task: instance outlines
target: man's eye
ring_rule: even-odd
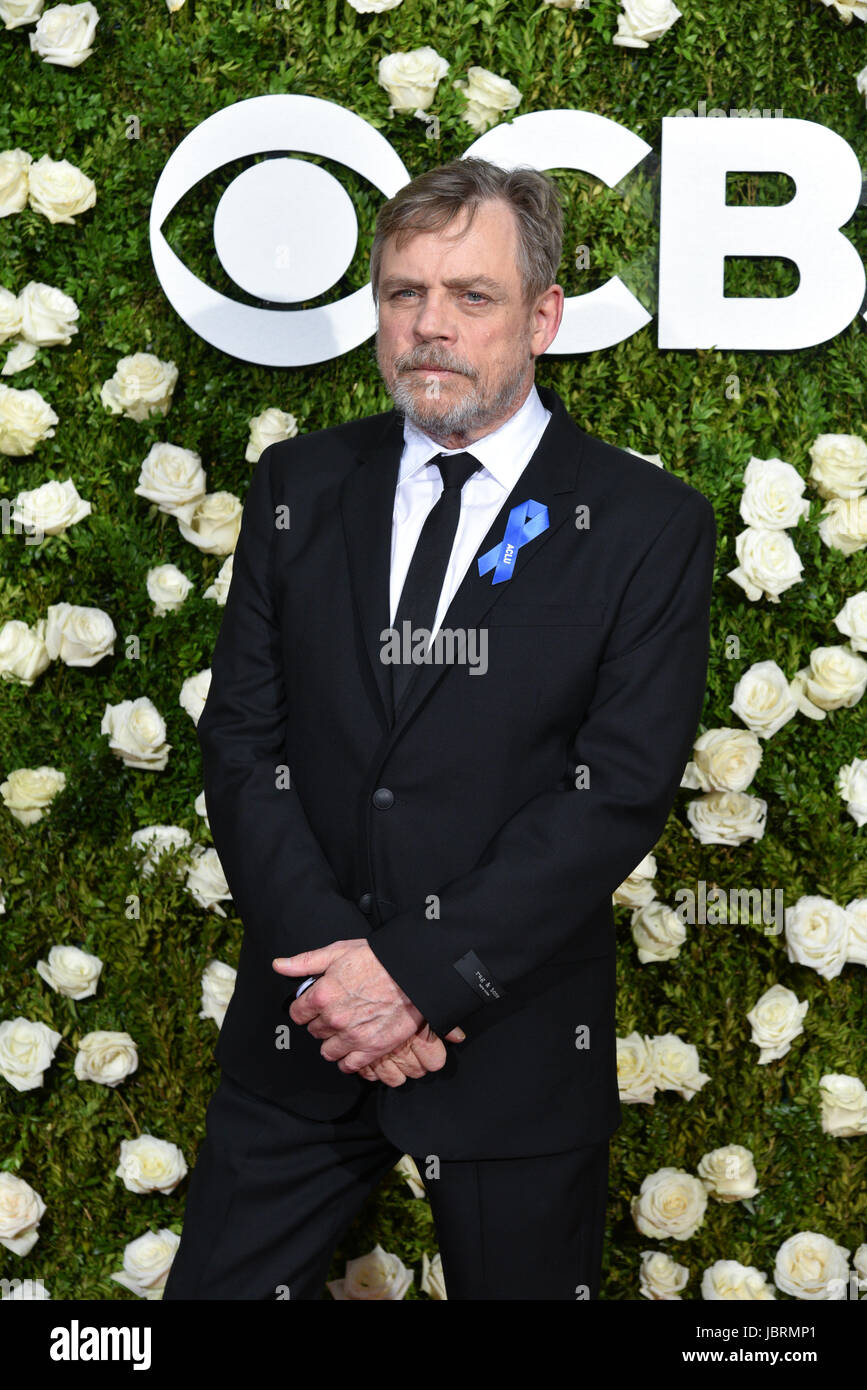
[[[476,296],[477,299],[484,300],[485,296],[480,292],[472,291],[468,291],[467,294]]]

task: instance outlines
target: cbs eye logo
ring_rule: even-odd
[[[361,117],[336,103],[304,95],[278,94],[246,99],[214,113],[186,136],[171,155],[158,180],[151,205],[150,243],[155,272],[171,305],[197,335],[224,353],[261,365],[288,367],[319,363],[344,354],[365,342],[376,331],[376,311],[370,283],[335,303],[300,310],[270,309],[243,304],[206,285],[186,267],[168,244],[160,228],[178,201],[201,179],[231,161],[280,148],[329,158],[359,173],[389,199],[411,178],[389,140]],[[262,161],[241,172],[223,193],[214,216],[214,244],[221,265],[234,282],[251,295],[278,304],[304,302],[324,293],[341,278],[352,261],[358,241],[358,223],[351,200],[342,185],[326,170],[301,158],[285,156]],[[461,156],[478,155],[507,169],[521,163],[538,169],[573,168],[587,169],[613,188],[652,148],[630,130],[592,112],[563,110],[534,112],[494,127],[474,142]],[[566,299],[562,323],[549,353],[572,353],[610,346],[649,322],[651,316],[616,276],[594,291]]]

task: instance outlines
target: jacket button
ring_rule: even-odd
[[[386,809],[392,806],[394,802],[394,796],[390,789],[381,786],[374,791],[372,799],[375,806],[380,809]]]
[[[361,910],[366,913],[369,913],[371,909],[373,901],[373,897],[371,893],[367,892],[362,895],[358,901],[358,905]]]

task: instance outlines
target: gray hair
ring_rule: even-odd
[[[466,208],[469,228],[479,204],[496,198],[504,201],[515,215],[518,238],[518,263],[525,303],[529,305],[555,281],[562,253],[563,213],[558,187],[552,179],[528,165],[506,170],[484,159],[470,156],[453,160],[419,174],[382,205],[378,213],[370,255],[370,276],[374,299],[378,302],[378,288],[383,249],[387,238],[394,236],[397,250],[416,232],[442,230]]]

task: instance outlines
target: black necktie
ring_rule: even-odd
[[[409,653],[414,645],[412,634],[419,627],[431,632],[459,521],[463,486],[469,477],[482,466],[468,451],[450,455],[440,454],[430,461],[438,466],[443,480],[442,494],[426,518],[414,550],[398,603],[393,626],[402,643],[402,623],[407,620],[411,623]],[[391,663],[393,711],[397,708],[416,668],[410,661]]]

